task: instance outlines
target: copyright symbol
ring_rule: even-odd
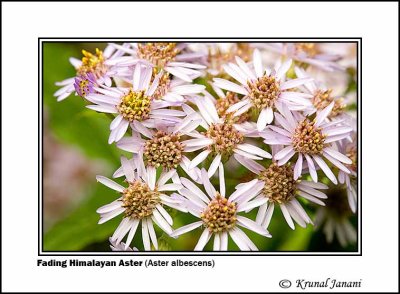
[[[290,280],[284,279],[280,281],[279,284],[280,287],[285,289],[290,288],[292,283],[291,282]]]

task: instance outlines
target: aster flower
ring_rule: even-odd
[[[244,95],[242,100],[229,108],[227,112],[235,112],[234,116],[247,112],[251,107],[259,112],[259,116],[257,122],[257,129],[261,131],[274,120],[274,110],[278,103],[284,103],[292,110],[301,110],[312,105],[309,98],[313,97],[309,94],[289,90],[304,84],[312,79],[307,78],[305,79],[295,79],[286,81],[286,74],[292,63],[291,59],[287,60],[273,71],[263,67],[261,57],[259,50],[254,50],[253,59],[254,72],[240,57],[236,57],[237,64],[229,63],[224,66],[224,70],[233,78],[241,84],[239,85],[224,79],[214,78],[214,84],[215,86],[226,90]]]
[[[187,44],[183,43],[131,43],[123,45],[128,45],[129,47],[113,44],[113,46],[117,49],[130,55],[129,57],[125,56],[120,59],[115,61],[119,66],[130,66],[145,62],[154,66],[157,74],[162,70],[186,82],[192,82],[193,79],[198,77],[202,74],[201,69],[205,69],[205,65],[190,62],[204,57],[204,53],[189,52],[187,49]]]
[[[336,178],[332,171],[322,158],[323,157],[338,168],[346,173],[351,173],[344,164],[351,164],[351,160],[346,156],[335,149],[332,143],[347,137],[353,128],[346,126],[339,126],[340,122],[327,122],[326,119],[334,106],[333,102],[321,111],[317,112],[315,119],[311,120],[297,112],[293,113],[283,106],[280,110],[283,115],[277,113],[274,115],[281,127],[275,126],[269,126],[268,129],[260,134],[264,139],[264,143],[272,145],[287,145],[273,157],[279,165],[283,165],[289,161],[293,156],[298,155],[294,169],[294,179],[298,179],[302,173],[303,161],[306,160],[310,174],[314,182],[318,182],[317,170],[316,166],[320,168],[333,183],[337,184]]]
[[[174,126],[170,127],[160,124],[157,125],[157,130],[152,130],[145,127],[139,122],[133,122],[133,136],[122,138],[116,145],[121,149],[141,156],[142,153],[145,160],[145,165],[149,166],[153,166],[157,168],[161,166],[165,170],[176,170],[180,166],[186,173],[190,174],[192,178],[198,179],[198,169],[188,169],[190,161],[184,154],[186,145],[182,142],[185,135],[190,135],[198,126],[201,122],[201,117],[196,113],[192,113],[183,119]],[[173,179],[174,181],[179,182],[179,178],[175,172]]]
[[[344,247],[357,241],[357,233],[350,221],[350,218],[353,214],[346,200],[346,191],[338,187],[336,187],[329,190],[328,198],[326,201],[326,206],[318,209],[315,218],[315,226],[323,231],[326,237],[327,242],[331,243],[336,235],[341,246]]]
[[[273,162],[266,168],[260,164],[252,160],[239,155],[235,155],[236,159],[243,165],[258,176],[254,181],[253,186],[248,189],[239,188],[236,192],[232,194],[232,197],[247,197],[248,191],[252,191],[254,195],[254,201],[258,201],[261,199],[268,199],[268,202],[264,204],[259,208],[256,220],[262,227],[267,228],[271,220],[275,206],[279,206],[282,213],[287,223],[291,229],[295,229],[293,219],[302,227],[306,227],[307,224],[313,224],[313,223],[297,199],[300,197],[319,205],[326,205],[320,200],[328,198],[325,194],[319,190],[329,189],[327,185],[320,183],[312,182],[305,180],[295,179],[293,166],[289,163],[282,165],[278,165],[277,162]],[[233,196],[238,193],[240,196]]]
[[[197,244],[193,250],[201,252],[212,236],[214,236],[213,251],[227,251],[228,247],[228,234],[232,239],[241,251],[257,251],[258,249],[244,232],[240,228],[240,226],[266,237],[271,237],[267,230],[262,228],[259,224],[239,214],[239,213],[263,204],[267,200],[259,201],[248,201],[249,196],[233,201],[232,196],[225,198],[225,181],[222,167],[220,168],[219,179],[219,191],[216,190],[209,180],[206,170],[202,169],[201,174],[203,186],[206,192],[204,192],[188,179],[182,177],[181,181],[183,188],[179,190],[180,194],[187,199],[186,207],[190,213],[201,220],[184,226],[174,231],[171,236],[176,237],[200,227],[204,229]],[[242,187],[248,187],[252,182],[242,184]]]
[[[339,55],[330,53],[326,51],[322,43],[268,43],[266,44],[257,44],[258,48],[263,48],[279,54],[286,57],[305,64],[311,65],[323,70],[328,71],[340,71],[344,69],[336,62],[342,57]]]
[[[266,151],[256,146],[244,142],[246,136],[254,136],[254,127],[251,123],[245,124],[236,124],[229,120],[225,120],[219,117],[217,110],[215,106],[209,97],[201,97],[198,96],[193,98],[193,100],[197,106],[205,122],[205,133],[197,133],[193,132],[187,135],[194,137],[194,139],[190,139],[183,142],[185,145],[185,151],[189,152],[204,149],[196,157],[192,159],[189,169],[196,167],[210,155],[214,157],[208,171],[209,178],[215,173],[221,162],[229,159],[234,152],[256,160],[260,160],[264,158],[271,158],[271,155]]]
[[[136,171],[126,158],[122,157],[121,161],[124,173],[128,186],[125,187],[103,176],[97,176],[96,179],[106,186],[120,193],[121,197],[110,203],[99,208],[97,211],[100,215],[99,225],[123,213],[123,219],[111,238],[111,240],[117,246],[128,233],[125,245],[125,250],[129,246],[140,224],[141,224],[143,242],[145,250],[151,250],[151,242],[156,250],[158,248],[157,237],[154,229],[153,222],[165,232],[171,234],[173,221],[169,213],[165,210],[164,205],[185,211],[185,209],[181,208],[175,199],[172,199],[164,193],[181,189],[181,185],[173,183],[167,183],[171,178],[172,172],[163,172],[157,180],[155,167],[149,167],[145,168],[142,161],[137,156],[136,167]]]
[[[70,62],[75,68],[77,72],[77,76],[56,83],[57,86],[61,86],[62,87],[53,94],[57,97],[57,101],[61,101],[65,99],[75,91],[79,95],[83,97],[90,93],[93,93],[93,85],[102,85],[111,86],[113,77],[119,76],[123,76],[125,69],[118,70],[112,66],[108,65],[107,62],[124,54],[123,52],[116,51],[114,47],[110,46],[106,46],[104,52],[96,48],[96,52],[93,54],[85,50],[82,50],[83,58],[81,60],[71,57]]]
[[[349,119],[349,115],[345,113],[346,103],[349,100],[342,97],[337,97],[333,95],[333,89],[320,84],[314,80],[304,84],[301,88],[304,92],[312,95],[311,101],[313,106],[303,112],[307,115],[311,115],[317,111],[320,111],[327,107],[332,101],[334,104],[332,111],[328,114],[328,120],[337,119],[337,120],[341,119],[345,120]],[[298,67],[295,67],[295,72],[298,78],[305,78],[309,77],[307,73],[302,69]]]
[[[150,83],[152,68],[138,64],[135,68],[133,76],[132,88],[94,88],[101,94],[90,94],[85,98],[95,104],[86,107],[96,111],[108,113],[118,114],[112,122],[110,126],[111,132],[109,139],[109,143],[116,142],[120,140],[126,132],[129,125],[136,121],[142,123],[145,127],[152,128],[156,127],[156,122],[161,122],[172,125],[179,120],[178,117],[185,116],[184,112],[167,108],[167,107],[181,105],[183,101],[172,101],[168,99],[154,99],[153,96],[158,85],[159,78],[161,77],[162,73],[157,76],[151,84]],[[189,85],[178,89],[182,95],[199,91],[204,87],[199,85]],[[192,86],[197,87],[194,91]]]

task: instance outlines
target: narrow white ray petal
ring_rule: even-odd
[[[252,153],[252,154],[260,156],[266,158],[272,158],[271,154],[264,150],[251,144],[243,143],[244,144],[239,144],[238,143],[237,148],[242,150],[248,153]]]
[[[299,78],[291,80],[285,82],[281,84],[281,90],[286,90],[288,89],[297,87],[309,82],[313,81],[313,79],[311,78]]]
[[[198,207],[203,209],[207,206],[206,205],[202,200],[204,199],[200,199],[196,194],[189,190],[185,188],[184,188],[179,191],[180,193],[181,194],[194,204],[198,206]],[[205,202],[208,203],[208,202],[209,201]]]
[[[152,242],[155,249],[156,250],[158,250],[158,243],[156,234],[153,226],[153,222],[152,222],[151,218],[148,218],[143,220],[144,221],[146,221],[151,241]]]
[[[219,167],[219,181],[220,191],[219,191],[221,196],[225,198],[226,190],[225,183],[224,168],[222,162],[220,162]]]
[[[337,180],[330,168],[328,166],[320,156],[314,155],[313,158],[325,174],[332,182],[332,183],[337,184]]]
[[[97,209],[96,212],[100,214],[104,214],[112,211],[120,207],[121,207],[121,201],[117,201],[119,200],[115,201],[114,201]]]
[[[183,234],[193,230],[201,226],[203,223],[202,221],[198,221],[181,227],[173,231],[173,232],[171,235],[171,237],[177,237]]]
[[[86,108],[88,108],[98,112],[111,113],[118,113],[117,109],[115,107],[107,105],[87,105]]]
[[[306,223],[314,224],[313,223],[302,206],[301,205],[297,200],[296,198],[293,198],[290,202],[299,215]]]
[[[148,227],[146,221],[147,220],[142,220],[142,236],[144,248],[145,251],[150,251],[151,249],[150,239],[149,234]]]
[[[231,65],[225,64],[223,66],[224,71],[227,73],[237,81],[242,84],[245,85],[246,83],[246,79],[244,79],[241,75],[237,73],[238,72],[229,66]]]
[[[245,217],[241,216],[238,215],[237,218],[238,223],[242,226],[259,234],[263,236],[269,237],[270,235],[268,231],[255,222]]]
[[[324,134],[328,136],[328,137],[335,136],[339,135],[348,134],[353,130],[351,127],[342,127],[334,126],[334,127],[327,130],[325,126],[324,125],[323,134]]]
[[[204,229],[204,230],[199,239],[199,240],[194,249],[194,251],[202,251],[205,246],[207,243],[211,235],[208,229]]]
[[[318,181],[318,177],[315,166],[312,159],[308,154],[304,154],[305,157],[308,165],[308,167],[311,177],[316,184]]]
[[[173,219],[172,218],[166,210],[159,204],[157,205],[156,206],[157,209],[167,222],[172,226],[173,222]]]
[[[210,145],[214,143],[214,142],[212,139],[203,137],[205,138],[195,139],[191,139],[181,142],[187,147],[193,147],[198,146],[205,147]]]
[[[233,201],[240,197],[253,188],[259,181],[258,179],[253,179],[252,181],[245,183],[238,188],[237,188],[235,192],[231,194],[230,198],[229,196],[229,201]]]
[[[222,251],[227,251],[228,247],[228,233],[226,232],[222,232],[220,235],[221,240],[220,249]]]
[[[319,199],[300,190],[299,191],[298,189],[297,194],[306,199],[317,204],[322,205],[320,206],[325,206],[324,202],[323,202]]]
[[[238,110],[251,102],[250,101],[249,99],[244,99],[230,106],[226,111],[228,113],[234,112]]]
[[[260,112],[259,116],[257,120],[257,129],[259,132],[263,131],[267,124],[268,118],[269,118],[268,115],[269,113],[268,108],[265,108]]]
[[[294,179],[296,180],[301,176],[302,170],[303,157],[301,153],[299,153],[298,156],[298,158],[294,168]]]
[[[257,184],[256,183],[252,189],[241,196],[239,198],[236,202],[239,204],[244,204],[248,201],[249,201],[258,195],[264,187],[264,182],[260,181]]]
[[[98,175],[97,174],[96,179],[97,181],[110,188],[114,190],[122,193],[123,192],[125,188],[112,180],[107,178],[107,177],[102,176]]]
[[[213,251],[220,251],[220,233],[216,233],[218,234],[214,234],[214,240],[213,247]]]
[[[316,128],[320,126],[326,119],[332,110],[334,106],[334,101],[332,101],[328,106],[321,111],[317,113],[317,115],[315,119],[316,121],[314,125]]]
[[[117,142],[124,136],[129,126],[129,121],[125,120],[120,121],[122,122],[111,132],[115,132],[114,141]]]
[[[256,80],[256,76],[255,75],[250,69],[248,66],[240,57],[236,56],[235,55],[235,59],[237,63],[240,68],[247,76],[253,80]]]
[[[253,53],[253,64],[257,77],[262,77],[263,75],[263,66],[260,51],[257,49],[255,49]]]
[[[134,180],[134,171],[131,164],[127,158],[123,157],[121,157],[121,162],[123,171],[126,178],[129,182],[133,182]]]
[[[203,184],[205,189],[207,193],[210,198],[214,198],[216,195],[216,191],[214,187],[211,183],[208,177],[207,171],[204,169],[202,169],[201,172]]]
[[[297,211],[291,204],[291,202],[288,202],[286,205],[286,207],[292,218],[295,222],[303,228],[306,228],[307,225],[305,221],[300,216],[297,212]]]
[[[335,158],[334,158],[327,153],[323,151],[323,154],[328,161],[329,161],[337,167],[342,171],[350,175],[351,171],[339,161]]]
[[[259,207],[267,203],[268,199],[267,198],[262,196],[262,197],[257,198],[254,200],[248,202],[242,203],[238,205],[237,210],[238,212],[245,211],[250,211],[254,208]]]
[[[187,82],[192,82],[192,78],[188,75],[177,68],[173,67],[165,67],[165,70],[169,72],[171,74]]]
[[[183,185],[190,191],[194,193],[197,197],[201,199],[205,202],[208,203],[210,200],[196,185],[187,179],[182,177],[180,178]]]
[[[352,164],[352,160],[346,156],[339,152],[329,147],[326,147],[322,150],[327,153],[334,158],[346,164]]]
[[[268,228],[269,225],[274,211],[274,203],[271,203],[268,208],[266,213],[265,218],[262,223],[261,226],[264,228]]]
[[[157,180],[157,185],[159,186],[163,186],[176,172],[176,170],[170,170],[167,172],[163,172],[160,177],[158,181]]]
[[[247,158],[255,160],[261,160],[264,158],[257,156],[253,155],[242,150],[236,148],[235,150],[234,148],[234,153],[236,153]]]
[[[123,218],[122,220],[115,231],[114,232],[110,239],[114,242],[118,239],[119,234],[122,228],[124,228],[127,223],[129,223],[129,218]]]
[[[148,166],[147,169],[147,174],[148,184],[150,189],[153,190],[155,189],[156,177],[156,168],[152,166]],[[161,189],[160,191],[162,191]]]
[[[140,222],[139,220],[132,220],[130,229],[125,245],[125,250],[127,249],[132,241],[135,234],[137,230],[138,226]]]
[[[170,184],[164,184],[164,185],[159,187],[158,190],[159,191],[175,191],[180,189],[184,187],[183,186],[179,184],[172,183]]]
[[[128,217],[128,221],[122,226],[121,227],[118,233],[119,234],[114,237],[118,238],[116,240],[116,245],[118,245],[126,235],[131,228],[132,224],[132,222]]]
[[[293,151],[293,147],[292,146],[288,146],[284,148],[277,153],[275,154],[274,159],[276,160],[280,160],[282,159],[286,156],[292,151]]]
[[[212,152],[209,150],[204,150],[193,159],[190,164],[188,168],[190,170],[197,166],[198,165],[207,158],[207,156]]]
[[[250,159],[249,159],[237,154],[234,154],[234,157],[238,162],[251,171],[256,174],[258,174],[265,169],[263,166],[256,162]]]
[[[291,67],[292,61],[291,59],[288,59],[281,65],[277,71],[276,76],[278,80],[282,79],[286,74],[287,72],[290,68]]]
[[[247,90],[243,87],[224,79],[216,78],[212,79],[214,80],[215,85],[219,87],[220,88],[233,92],[238,93],[243,95],[247,95],[248,94]]]
[[[299,183],[297,186],[299,190],[301,190],[311,195],[315,196],[319,198],[324,199],[328,198],[327,195],[322,192],[308,186],[304,185],[301,184],[303,183]]]
[[[218,168],[219,165],[221,161],[221,154],[217,154],[213,160],[208,170],[208,177],[211,178],[215,173]]]
[[[137,121],[134,121],[133,124],[136,130],[146,137],[150,139],[153,137],[153,132],[144,126],[141,122]]]
[[[325,190],[330,188],[326,185],[322,183],[316,182],[312,182],[304,180],[302,180],[300,184],[301,186],[305,186],[310,187],[316,189],[320,189],[321,191],[321,189]]]
[[[264,220],[267,210],[268,206],[268,202],[267,202],[260,206],[260,209],[259,207],[258,212],[256,218],[256,223],[260,224],[261,225],[263,220]]]
[[[123,116],[121,115],[117,115],[119,116],[115,117],[110,125],[110,130],[112,130],[118,127],[122,120],[123,120]]]
[[[117,216],[126,210],[124,209],[126,208],[120,208],[105,214],[101,216],[101,218],[98,223],[98,224],[102,224],[113,218]]]
[[[278,165],[280,166],[286,164],[286,162],[287,162],[294,156],[295,152],[294,150],[293,150],[289,152],[285,157],[278,161]]]
[[[242,252],[243,251],[250,251],[250,249],[246,243],[246,241],[242,239],[242,237],[238,234],[236,230],[230,230],[229,233],[232,239]]]
[[[140,88],[141,74],[141,64],[137,64],[135,67],[134,73],[133,76],[133,89],[134,91],[138,91],[143,90]]]
[[[153,210],[153,213],[152,218],[155,223],[165,232],[169,235],[172,233],[172,229],[170,225],[168,223],[157,210]]]
[[[285,205],[286,204],[281,203],[280,206],[282,213],[286,221],[291,229],[294,230],[295,228],[294,224],[289,212],[288,211]]]

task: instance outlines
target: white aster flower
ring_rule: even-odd
[[[118,114],[112,122],[110,126],[111,132],[109,139],[109,143],[116,142],[120,140],[126,132],[130,123],[137,121],[142,123],[145,127],[154,128],[161,121],[165,124],[173,125],[179,121],[179,116],[185,116],[185,113],[179,110],[167,109],[167,107],[181,105],[183,101],[172,101],[168,99],[154,99],[153,95],[158,85],[158,81],[162,74],[162,72],[150,83],[153,68],[139,64],[135,68],[131,88],[94,88],[101,94],[89,94],[86,99],[97,105],[88,105],[87,107],[96,111],[115,114]],[[198,85],[186,85],[179,89],[179,93],[183,95],[194,92],[200,91],[205,87]],[[194,91],[193,86],[197,88]]]
[[[312,95],[312,106],[304,111],[304,114],[309,115],[313,115],[316,111],[320,111],[327,107],[332,101],[334,104],[332,111],[328,114],[328,119],[333,120],[346,120],[350,119],[348,114],[344,112],[347,104],[352,102],[352,99],[347,97],[336,96],[332,93],[334,92],[332,88],[328,88],[324,85],[313,80],[304,84],[301,88],[304,92]],[[295,67],[295,72],[298,78],[306,78],[310,76],[302,69],[298,67]]]
[[[283,165],[289,161],[293,156],[298,155],[294,169],[294,179],[299,178],[302,173],[304,159],[307,163],[310,174],[314,182],[318,182],[317,170],[316,166],[319,166],[324,173],[333,183],[337,184],[336,178],[332,171],[322,158],[323,157],[344,172],[350,173],[348,168],[343,164],[351,164],[351,160],[346,156],[335,149],[332,143],[348,137],[353,128],[346,126],[341,126],[339,121],[327,122],[326,119],[334,106],[333,101],[329,106],[317,113],[315,119],[311,120],[297,112],[293,113],[283,106],[280,110],[283,115],[276,113],[275,118],[281,127],[271,125],[260,135],[265,139],[264,142],[271,145],[283,145],[287,146],[273,156],[279,165]]]
[[[207,130],[203,133],[193,132],[187,135],[194,137],[194,139],[190,139],[183,142],[186,152],[190,152],[205,149],[192,159],[189,169],[194,168],[206,159],[210,155],[214,157],[208,171],[209,177],[214,174],[222,161],[228,160],[233,153],[240,154],[251,159],[260,160],[264,158],[271,158],[271,154],[264,150],[256,146],[244,142],[245,137],[250,137],[254,136],[254,126],[250,123],[236,124],[231,121],[219,117],[216,107],[209,97],[201,97],[198,96],[193,98],[193,100],[197,106],[204,121],[203,127]]]
[[[257,44],[258,48],[263,48],[279,54],[288,58],[290,58],[296,61],[314,66],[317,68],[327,71],[342,71],[343,67],[339,65],[337,61],[341,59],[340,55],[331,53],[326,50],[327,48],[321,43],[268,43],[266,44]]]
[[[313,223],[301,205],[297,198],[301,197],[319,205],[326,205],[320,200],[328,198],[325,194],[319,190],[329,188],[325,184],[296,179],[294,177],[294,172],[293,167],[289,164],[279,165],[274,161],[266,168],[254,161],[241,156],[235,155],[242,164],[251,171],[258,175],[257,179],[253,180],[253,186],[245,188],[239,187],[235,193],[240,195],[236,197],[247,197],[247,193],[251,192],[254,196],[254,202],[265,198],[269,200],[259,208],[256,220],[262,227],[267,228],[271,220],[275,206],[279,206],[286,221],[291,228],[295,230],[293,219],[302,227],[306,227],[307,224],[313,224]]]
[[[274,120],[274,109],[278,103],[284,103],[292,110],[302,110],[312,105],[309,99],[312,95],[289,90],[304,84],[311,80],[310,78],[300,79],[295,79],[286,81],[286,72],[290,69],[292,61],[291,58],[272,71],[263,67],[260,52],[254,49],[253,60],[254,72],[240,57],[236,57],[237,65],[231,62],[224,66],[224,70],[233,78],[240,83],[240,85],[224,79],[214,78],[214,84],[215,86],[226,90],[244,95],[242,100],[229,108],[227,112],[235,112],[235,115],[239,115],[253,108],[260,112],[257,122],[257,129],[261,131]]]
[[[233,194],[227,198],[225,196],[225,181],[222,167],[220,168],[219,179],[220,188],[218,192],[210,182],[206,170],[202,169],[201,173],[203,186],[206,192],[206,194],[192,182],[185,178],[181,177],[181,182],[184,187],[178,192],[188,200],[185,204],[188,211],[200,220],[175,230],[170,236],[176,237],[200,227],[204,229],[197,244],[193,250],[201,252],[212,236],[214,236],[213,251],[227,251],[228,247],[228,234],[232,239],[241,251],[257,251],[258,249],[244,232],[239,227],[243,227],[266,237],[271,237],[267,230],[262,228],[259,224],[239,214],[239,213],[259,206],[266,202],[266,198],[261,201],[250,201],[248,196],[235,200],[232,198]],[[240,185],[247,187],[251,182]]]
[[[191,62],[199,59],[204,58],[204,53],[198,52],[191,52],[187,50],[187,44],[183,43],[129,43],[129,47],[113,44],[114,47],[130,55],[128,56],[123,56],[113,62],[119,66],[130,66],[145,62],[155,67],[157,72],[163,70],[180,79],[187,82],[192,82],[192,80],[203,74],[200,70],[207,68],[206,66]]]
[[[129,246],[140,224],[141,224],[143,242],[145,250],[151,250],[151,242],[156,250],[158,249],[157,237],[153,226],[153,222],[159,226],[162,230],[168,234],[172,234],[172,228],[173,220],[163,206],[166,205],[185,212],[186,210],[180,207],[180,203],[175,199],[171,198],[164,193],[178,190],[182,188],[181,184],[167,183],[172,177],[172,172],[163,172],[157,180],[156,177],[156,170],[153,166],[145,168],[139,157],[135,165],[136,171],[129,160],[122,156],[121,161],[123,170],[128,186],[124,187],[117,183],[103,176],[97,176],[96,179],[106,186],[120,193],[121,197],[110,203],[99,208],[97,211],[100,215],[99,225],[121,214],[124,214],[123,219],[111,238],[111,239],[117,246],[128,233],[125,245],[125,249]]]
[[[198,127],[201,122],[201,118],[198,113],[193,113],[188,115],[174,126],[170,127],[159,124],[157,126],[157,130],[152,130],[145,127],[139,122],[133,122],[133,136],[123,138],[116,144],[120,149],[137,154],[144,157],[146,166],[153,166],[157,168],[161,166],[165,170],[176,170],[179,166],[188,174],[193,178],[197,179],[199,172],[198,168],[189,170],[190,160],[184,154],[185,150],[185,146],[183,138],[186,135],[190,135]],[[173,179],[175,182],[179,182],[179,178],[175,172]]]
[[[105,48],[104,52],[96,48],[96,53],[93,54],[85,50],[82,50],[84,57],[80,60],[73,57],[70,58],[70,62],[75,68],[77,72],[77,77],[72,77],[56,83],[57,86],[61,86],[62,87],[53,94],[57,97],[57,101],[61,101],[65,99],[70,95],[76,91],[80,96],[84,97],[88,94],[93,92],[93,87],[96,85],[102,85],[111,86],[112,82],[111,78],[127,75],[126,74],[127,69],[118,69],[107,64],[108,61],[118,58],[124,53],[122,52],[118,52],[110,45]]]
[[[357,241],[357,233],[350,220],[353,214],[346,200],[346,191],[340,188],[335,187],[330,190],[326,202],[326,206],[318,209],[315,218],[315,224],[316,228],[321,228],[326,237],[327,242],[331,243],[336,235],[341,246],[344,247]]]

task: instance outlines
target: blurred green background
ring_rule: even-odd
[[[75,70],[69,62],[69,57],[81,58],[81,49],[93,52],[95,48],[104,49],[105,43],[58,43],[44,42],[43,47],[43,70],[44,132],[43,197],[44,209],[43,218],[44,226],[43,251],[110,251],[108,241],[122,218],[117,218],[101,225],[97,224],[99,217],[96,213],[97,208],[114,200],[118,196],[115,192],[96,182],[95,175],[100,174],[111,178],[113,172],[120,166],[119,161],[122,152],[113,145],[108,144],[110,117],[85,108],[86,103],[82,98],[72,95],[62,102],[57,102],[53,94],[58,88],[54,83],[75,76]],[[357,251],[356,243],[343,249],[336,240],[332,243],[328,244],[323,233],[309,225],[305,230],[297,225],[295,231],[290,230],[279,209],[276,209],[269,228],[272,238],[265,238],[244,229],[261,251],[311,251],[315,252],[334,251]],[[193,249],[201,233],[200,229],[183,235],[176,240],[167,236],[156,228],[161,250],[189,251]],[[174,229],[195,220],[191,215],[170,211],[174,219]],[[139,229],[132,244],[142,251],[141,233]],[[232,183],[227,189],[228,193],[232,191],[235,182],[232,175],[227,174],[227,184]],[[246,171],[242,168],[234,177],[246,177]],[[314,214],[315,208],[306,203],[310,216]],[[232,241],[229,250],[239,250]],[[212,250],[212,242],[209,243],[205,250]],[[248,217],[255,219],[256,209]],[[357,219],[354,215],[352,222],[355,228]]]

